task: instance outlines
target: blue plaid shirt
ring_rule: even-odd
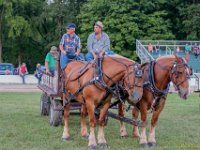
[[[65,51],[70,54],[74,54],[76,51],[76,50],[81,48],[81,44],[80,39],[75,33],[73,37],[70,37],[70,35],[66,33],[67,34],[64,34],[60,42],[60,45],[63,45]]]
[[[94,31],[93,33],[90,34],[87,40],[87,48],[89,52],[93,52],[95,51],[99,53],[100,52],[103,50],[107,50],[106,51],[110,50],[110,40],[108,36],[105,32],[102,32],[101,38],[99,39],[100,40],[96,39],[96,35]]]

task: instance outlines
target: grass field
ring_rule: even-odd
[[[63,127],[50,127],[48,121],[48,117],[40,116],[39,109],[39,101],[41,93],[0,93],[0,150],[87,150],[87,141],[80,137],[80,116],[71,116],[70,121],[70,131],[72,140],[68,142],[63,142],[61,138]],[[157,150],[195,149],[200,149],[200,108],[199,110],[200,99],[197,94],[190,95],[189,99],[187,101],[181,100],[176,94],[169,94],[164,111],[162,112],[159,120],[156,134],[158,147],[154,149]],[[138,141],[132,138],[132,127],[127,124],[127,128],[129,135],[126,139],[119,138],[119,125],[118,121],[110,118],[107,126],[105,129],[108,146],[106,149],[117,150],[135,150],[139,149]]]

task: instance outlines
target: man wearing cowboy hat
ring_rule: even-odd
[[[54,59],[55,56],[58,55],[57,47],[56,46],[52,46],[50,50],[50,52],[48,52],[45,59],[45,63],[46,73],[50,73],[50,74],[54,75],[54,71],[56,66],[57,60]]]
[[[97,58],[97,54],[100,58],[101,57],[106,54],[114,54],[110,49],[110,40],[108,35],[104,32],[103,31],[103,23],[101,21],[97,21],[94,25],[94,32],[90,34],[87,40],[87,46],[88,52],[85,57],[86,57],[87,62],[88,61],[90,61]]]
[[[75,33],[75,31],[76,25],[73,23],[68,23],[66,27],[66,29],[67,33],[64,34],[61,39],[59,47],[61,51],[60,61],[61,69],[64,69],[69,62],[71,60],[76,59],[81,60],[83,59],[84,61],[84,57],[81,53],[80,55],[81,44],[80,39]]]

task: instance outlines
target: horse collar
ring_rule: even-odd
[[[143,85],[143,87],[148,89],[153,93],[154,97],[158,96],[161,97],[161,96],[165,97],[168,93],[170,84],[168,84],[167,88],[163,90],[158,89],[155,84],[154,75],[154,67],[156,63],[155,61],[151,61],[149,65],[149,69],[148,76],[146,80]]]

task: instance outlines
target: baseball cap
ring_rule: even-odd
[[[72,28],[76,28],[76,25],[73,23],[68,23],[66,27],[66,29]]]

